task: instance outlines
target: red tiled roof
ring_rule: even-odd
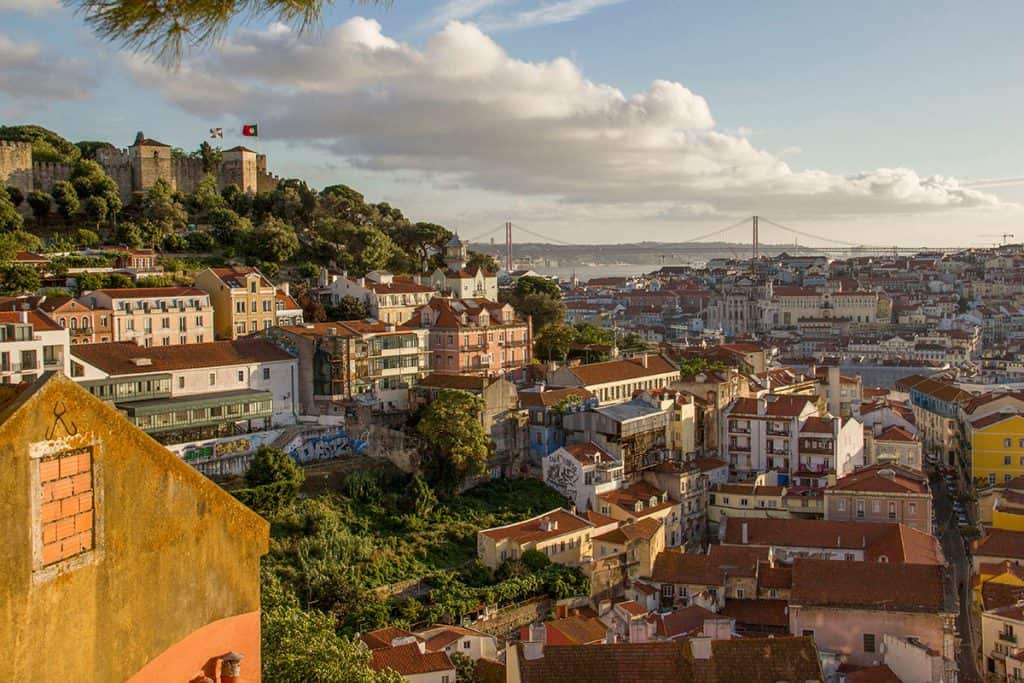
[[[758,587],[766,589],[788,589],[792,587],[792,568],[782,565],[771,566],[767,563],[763,562],[759,564],[758,573]]]
[[[810,416],[805,422],[800,431],[801,434],[833,434],[833,423],[831,419],[814,416]]]
[[[678,371],[665,356],[651,354],[647,358],[647,367],[643,366],[642,361],[637,359],[615,360],[578,366],[569,370],[584,386],[590,386],[673,373]]]
[[[269,341],[258,337],[234,340],[185,345],[145,347],[129,342],[121,342],[74,345],[69,348],[72,356],[110,375],[128,375],[197,368],[291,360],[292,356]]]
[[[598,498],[621,508],[632,516],[645,516],[653,512],[678,504],[669,498],[664,502],[660,502],[664,492],[646,481],[638,480],[626,487],[599,494]],[[635,506],[638,502],[642,504],[642,509],[635,512]],[[655,504],[650,506],[650,500],[653,496],[656,500]]]
[[[638,603],[632,600],[627,600],[616,604],[618,605],[615,606],[625,611],[631,616],[640,617],[648,615],[648,610],[643,607]]]
[[[986,536],[979,541],[974,552],[975,556],[993,557],[1019,560],[1024,559],[1024,532],[1019,532],[993,528]]]
[[[788,601],[776,599],[740,599],[730,598],[723,609],[718,614],[734,619],[738,626],[761,626],[788,627],[789,623],[788,608]]]
[[[392,647],[392,642],[397,639],[404,638],[412,638],[419,639],[416,635],[409,631],[393,627],[385,627],[365,633],[361,636],[361,640],[371,649],[388,648]]]
[[[977,419],[970,422],[973,429],[983,429],[1008,419],[1022,416],[1018,413],[998,412]]]
[[[563,509],[556,509],[521,522],[505,526],[482,530],[479,533],[495,540],[511,539],[521,544],[533,541],[541,541],[549,538],[553,538],[588,527],[593,527],[591,523]],[[549,519],[557,523],[557,527],[548,531],[543,528],[544,521]]]
[[[240,287],[244,286],[244,277],[250,274],[255,274],[259,275],[262,287],[270,287],[274,285],[256,268],[245,266],[232,266],[233,267],[210,268],[211,272],[219,279],[230,286],[235,287]]]
[[[713,566],[726,571],[727,575],[731,577],[745,577],[752,578],[756,576],[759,562],[767,561],[769,553],[768,548],[762,548],[713,544],[709,549],[709,558]]]
[[[893,493],[915,493],[928,494],[930,490],[927,477],[919,472],[897,464],[876,464],[861,468],[837,480],[827,491],[847,491]],[[892,476],[887,476],[890,471]]]
[[[585,399],[593,397],[593,393],[583,387],[570,387],[572,388],[552,389],[548,389],[541,391],[520,391],[518,395],[522,407],[537,407],[539,406],[548,407],[555,405],[560,401],[566,398],[573,397],[578,397],[581,399]]]
[[[896,523],[787,518],[774,519],[736,518],[728,520],[723,543],[731,545],[769,546],[793,548],[863,550],[866,560],[877,560],[883,556],[891,563],[941,564],[943,559],[937,540],[930,534]],[[742,541],[744,526],[747,532],[747,544]]]
[[[421,653],[417,644],[413,643],[407,645],[371,650],[371,656],[370,667],[379,672],[389,669],[405,676],[451,670],[455,668],[445,652],[435,652]]]
[[[114,299],[128,299],[168,297],[169,298],[190,296],[201,297],[210,297],[206,291],[193,287],[148,287],[146,288],[108,288],[96,290],[90,293],[98,293],[106,295]]]
[[[723,586],[725,581],[725,571],[713,565],[708,555],[701,554],[685,553],[673,550],[665,550],[657,555],[651,573],[651,580],[658,583],[686,584],[708,586]]]
[[[602,462],[619,462],[619,459],[598,445],[592,442],[581,444],[574,444],[561,447],[580,463],[585,466],[594,464],[599,460]]]
[[[917,442],[918,440],[916,436],[904,428],[897,425],[892,425],[883,431],[882,433],[875,437],[875,441],[906,442]]]
[[[716,614],[700,606],[694,605],[675,610],[666,614],[656,613],[649,615],[648,621],[655,624],[656,634],[665,638],[674,639],[702,632],[704,621],[716,618]]]
[[[793,584],[790,605],[860,608],[879,611],[952,612],[952,608],[947,602],[944,583],[944,567],[937,565],[922,565],[885,562],[869,562],[796,558],[793,567]],[[951,602],[956,597],[951,595],[947,597]]]
[[[20,316],[23,312],[26,316],[27,323],[32,325],[35,331],[58,331],[62,329],[59,325],[47,316],[35,310],[29,311],[0,311],[0,324],[11,324],[21,322]]]
[[[845,679],[848,683],[901,683],[901,679],[885,664],[882,664],[874,666],[866,667],[846,672]]]

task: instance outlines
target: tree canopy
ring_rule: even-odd
[[[482,474],[491,451],[490,439],[484,430],[481,420],[484,403],[482,398],[462,390],[445,389],[440,392],[435,400],[426,406],[416,427],[432,457],[430,464],[430,476],[440,488],[450,489],[469,476]]]

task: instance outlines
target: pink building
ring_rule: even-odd
[[[452,299],[434,298],[425,306],[416,311],[405,327],[429,329],[428,342],[430,365],[432,372],[446,374],[496,375],[524,367],[528,364],[532,355],[532,335],[530,321],[520,319],[510,305],[497,303],[484,299]]]
[[[796,559],[793,566],[793,579],[789,610],[791,634],[813,637],[820,652],[840,655],[849,665],[870,666],[884,660],[886,654],[881,646],[885,638],[913,640],[942,658],[943,669],[940,681],[956,681],[956,591],[946,567],[939,565],[926,565],[805,559]]]
[[[876,464],[858,470],[851,474],[841,478],[825,490],[825,520],[850,520],[872,522],[897,522],[927,533],[930,529],[932,508],[932,497],[927,477],[918,471],[898,465]]]

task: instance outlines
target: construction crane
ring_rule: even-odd
[[[1015,234],[1009,233],[1002,233],[998,234],[983,234],[979,236],[986,237],[997,237],[1001,238],[1001,244],[1006,246],[1008,238],[1013,238]]]

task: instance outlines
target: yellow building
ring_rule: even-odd
[[[681,545],[682,541],[681,507],[679,502],[671,499],[666,491],[660,489],[645,481],[639,480],[624,487],[599,494],[597,500],[600,514],[609,516],[616,520],[633,523],[648,519],[660,520],[663,524],[665,547],[675,547]]]
[[[241,655],[244,681],[260,680],[260,558],[267,550],[269,528],[266,521],[134,426],[116,410],[62,375],[47,374],[35,383],[0,387],[0,533],[0,681],[188,681],[216,666],[236,677]]]
[[[214,332],[217,339],[234,339],[276,326],[277,288],[257,268],[234,266],[225,268],[209,268],[195,275],[195,286],[209,294],[214,311]]]
[[[1024,589],[1024,568],[1009,561],[994,563],[980,562],[977,571],[973,578],[973,599],[976,605],[983,609],[991,609],[993,600],[998,603],[999,595],[1013,589]],[[985,600],[986,595],[993,599]]]
[[[993,485],[1009,481],[1015,477],[1024,474],[1024,416],[1014,413],[995,413],[970,422],[967,437],[971,445],[971,463],[973,480],[980,485]]]
[[[479,531],[477,535],[478,559],[492,569],[497,569],[504,561],[519,559],[525,551],[533,550],[546,554],[552,562],[563,565],[579,567],[592,556],[591,536],[596,526],[589,521],[564,509],[555,509],[525,521]]]

